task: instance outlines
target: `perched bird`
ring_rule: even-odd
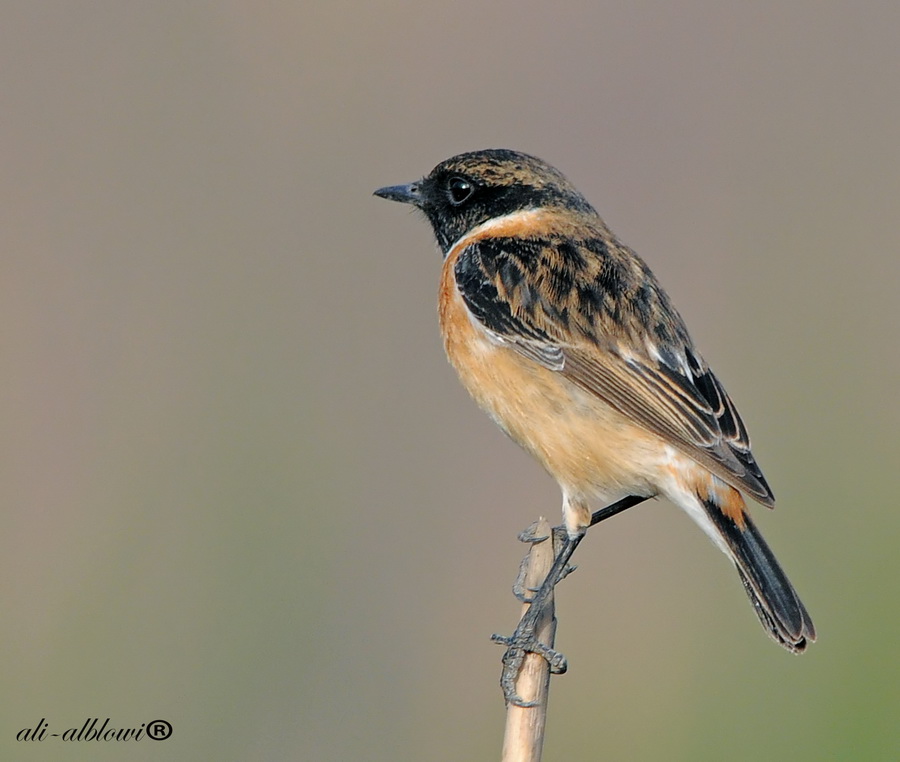
[[[731,399],[694,346],[680,315],[644,261],[616,238],[591,205],[559,171],[535,157],[509,150],[485,150],[457,155],[437,165],[422,181],[375,190],[376,196],[417,206],[429,220],[444,258],[439,293],[440,326],[447,354],[468,392],[505,432],[536,458],[559,483],[563,496],[563,514],[572,552],[592,521],[591,505],[619,500],[624,507],[660,494],[682,508],[733,562],[755,611],[768,633],[787,650],[801,653],[816,636],[814,626],[799,597],[747,513],[743,493],[771,508],[774,496],[752,454],[747,431]],[[520,627],[513,639],[501,639],[513,648],[543,652]],[[509,700],[517,700],[508,675],[503,687]]]

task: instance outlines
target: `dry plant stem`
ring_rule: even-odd
[[[507,646],[501,683],[507,703],[507,718],[502,757],[503,762],[541,760],[547,711],[550,673],[566,672],[566,657],[553,650],[556,631],[555,606],[553,594],[555,585],[572,570],[567,564],[583,536],[569,537],[562,526],[552,530],[542,517],[519,536],[522,541],[531,543],[531,548],[523,564],[515,588],[524,593],[537,590],[530,602],[525,603],[517,630],[510,638],[494,635],[492,640]],[[647,496],[628,496],[592,514],[591,527],[646,500]]]
[[[531,706],[523,707],[510,702],[507,706],[507,715],[501,762],[538,762],[541,758],[546,720],[550,672],[550,664],[541,654],[528,653],[525,657],[516,685],[517,693]],[[542,518],[523,533],[525,541],[532,542],[526,561],[527,566],[522,582],[525,588],[535,590],[541,587],[556,555],[550,526],[546,519]],[[552,594],[543,607],[535,629],[535,638],[549,648],[553,648],[556,626]],[[531,605],[527,603],[523,605],[522,616],[526,614]]]
[[[552,599],[555,587],[571,570],[569,561],[585,534],[570,536],[562,526],[553,531],[555,558],[542,583],[537,587],[522,583],[523,570],[514,588],[518,595],[525,594],[528,589],[537,590],[531,599],[512,636],[492,635],[492,641],[506,646],[501,677],[501,685],[507,703],[527,707],[532,704],[517,691],[517,684],[520,671],[527,656],[532,653],[538,654],[548,661],[551,673],[563,673],[568,669],[564,655],[554,650],[538,638],[537,629],[545,608]],[[590,522],[592,526],[647,499],[643,496],[628,496],[594,513]],[[519,536],[525,542],[538,542],[546,536],[535,536],[535,524]],[[556,538],[560,540],[558,548],[555,544]]]

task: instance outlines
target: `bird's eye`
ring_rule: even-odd
[[[471,196],[475,189],[471,182],[461,177],[452,177],[448,182],[447,187],[447,191],[449,199],[452,205],[457,206],[463,203]]]

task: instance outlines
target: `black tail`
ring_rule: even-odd
[[[804,651],[808,643],[816,640],[816,632],[811,619],[799,597],[768,546],[748,515],[744,513],[744,525],[740,526],[712,503],[702,501],[707,514],[725,542],[741,578],[745,590],[763,626],[773,639],[792,652],[799,653]]]

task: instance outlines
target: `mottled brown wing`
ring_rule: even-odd
[[[613,350],[597,350],[564,349],[565,365],[561,372],[575,383],[606,401],[642,425],[658,434],[728,482],[752,495],[765,505],[774,505],[774,497],[751,453],[743,424],[732,403],[718,381],[708,369],[699,378],[691,379],[661,363],[650,365],[631,359],[627,360]],[[711,399],[702,394],[701,384],[716,396]]]
[[[736,487],[744,490],[764,504],[774,506],[774,497],[750,451],[749,438],[738,412],[722,386],[693,348],[680,319],[655,281],[641,298],[663,300],[642,311],[645,316],[658,313],[663,308],[677,325],[666,343],[660,342],[660,331],[634,329],[642,310],[629,309],[627,326],[619,319],[622,331],[602,331],[604,325],[610,325],[611,315],[590,314],[603,309],[603,299],[577,298],[578,279],[573,272],[555,272],[549,263],[561,261],[548,247],[556,245],[551,241],[529,242],[495,239],[474,244],[461,252],[455,265],[456,284],[471,314],[496,340],[562,375],[658,435]],[[654,356],[638,341],[628,339],[638,334],[655,339]],[[585,250],[581,256],[587,260],[593,253]],[[653,278],[645,268],[641,277]]]

